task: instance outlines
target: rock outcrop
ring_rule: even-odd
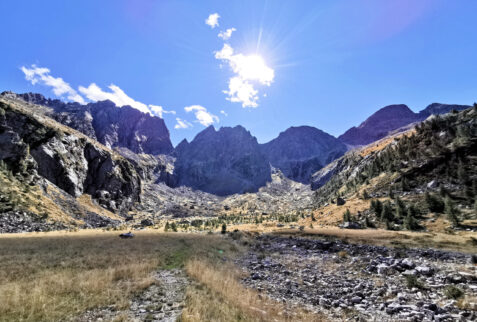
[[[267,157],[263,154],[257,141],[245,128],[238,126],[233,128],[224,127],[217,131],[210,126],[195,137],[190,143],[183,141],[174,152],[177,159],[175,165],[175,172],[178,179],[177,184],[219,195],[228,195],[236,193],[254,192],[271,180],[271,170]]]
[[[102,206],[114,212],[126,212],[139,198],[141,182],[133,166],[123,158],[105,149],[93,141],[73,130],[65,132],[58,128],[40,122],[32,116],[24,113],[8,104],[0,102],[0,159],[15,172],[32,176],[39,176],[44,178],[72,196],[77,197],[85,193],[89,194],[98,200]]]
[[[173,150],[168,131],[163,119],[142,112],[129,106],[118,107],[112,101],[103,101],[81,105],[77,103],[65,103],[59,100],[47,99],[40,94],[29,93],[21,94],[17,94],[10,92],[3,92],[0,96],[10,99],[21,100],[31,104],[49,107],[49,110],[45,111],[48,116],[65,125],[79,131],[110,148],[119,147],[127,148],[135,153],[162,154],[168,154]]]
[[[347,148],[343,143],[334,137],[318,129],[308,126],[301,126],[299,127],[291,127],[282,133],[275,139],[267,143],[262,145],[262,151],[268,158],[273,166],[281,170],[284,175],[293,180],[303,183],[309,183],[311,175],[332,161],[341,156],[346,152]]]

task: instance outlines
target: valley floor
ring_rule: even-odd
[[[122,240],[117,231],[83,230],[76,232],[57,232],[0,235],[0,321],[173,321],[178,318],[182,321],[273,321],[386,320],[468,321],[477,319],[477,267],[474,258],[476,233],[462,232],[455,235],[393,232],[380,230],[348,230],[333,228],[265,230],[259,226],[240,225],[240,230],[227,233],[165,233],[154,230],[133,231],[135,238]],[[427,249],[413,249],[414,244]]]

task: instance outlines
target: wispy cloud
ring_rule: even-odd
[[[52,88],[54,94],[59,97],[66,97],[66,99],[82,104],[86,103],[82,96],[81,96],[66,82],[60,77],[56,78],[50,75],[50,69],[42,67],[38,67],[33,64],[30,68],[23,66],[20,68],[25,75],[26,80],[30,81],[34,85],[38,83],[44,85],[48,86]]]
[[[219,32],[218,37],[223,39],[225,41],[230,39],[232,35],[233,32],[237,30],[234,28],[230,28],[224,31]]]
[[[189,122],[180,118],[176,118],[176,122],[177,122],[174,127],[176,129],[184,129],[194,126]]]
[[[221,110],[220,113],[227,117],[228,115],[228,113],[227,113],[223,110]]]
[[[208,126],[212,124],[220,121],[218,117],[215,115],[207,111],[208,110],[204,107],[199,105],[194,105],[183,108],[187,112],[194,112],[196,119],[196,121],[205,126]]]
[[[151,111],[154,115],[159,116],[161,119],[163,116],[163,114],[171,114],[175,115],[176,113],[176,111],[172,110],[169,111],[165,110],[164,109],[162,106],[153,105],[149,105],[149,107]]]
[[[235,75],[229,78],[228,89],[223,92],[228,95],[228,101],[242,103],[242,107],[258,107],[258,90],[253,86],[256,84],[270,86],[274,79],[275,74],[273,69],[267,66],[262,58],[257,55],[244,55],[240,53],[235,53],[233,48],[228,44],[224,44],[221,50],[215,52],[215,58],[223,61],[227,63]]]
[[[217,13],[213,13],[212,15],[211,13],[205,21],[205,23],[211,27],[211,28],[215,28],[215,27],[219,26],[218,20],[220,17],[221,16]]]
[[[135,100],[127,95],[121,88],[113,84],[108,87],[110,91],[105,91],[93,82],[87,87],[79,86],[78,91],[84,96],[82,96],[66,82],[60,77],[54,77],[50,75],[50,69],[33,65],[29,68],[24,66],[20,68],[25,75],[26,80],[30,81],[34,85],[39,84],[51,87],[55,95],[60,98],[63,98],[83,104],[87,103],[85,98],[91,101],[96,101],[109,100],[116,104],[119,107],[128,105],[143,112],[154,116],[163,117],[163,114],[176,114],[176,112],[164,110],[163,106],[153,105],[148,105]]]

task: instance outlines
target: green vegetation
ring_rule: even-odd
[[[444,292],[445,296],[450,299],[457,299],[463,296],[464,294],[464,292],[459,288],[453,285],[449,285],[445,287]]]
[[[399,228],[410,230],[420,230],[420,221],[428,214],[444,214],[454,227],[459,225],[464,219],[476,219],[477,213],[477,108],[435,116],[416,126],[415,130],[395,138],[365,149],[347,153],[340,162],[342,170],[338,171],[327,183],[315,192],[315,203],[318,208],[338,196],[350,199],[357,197],[365,200],[371,196],[388,197],[389,201],[372,200],[367,215],[371,214],[382,225],[392,229]]]

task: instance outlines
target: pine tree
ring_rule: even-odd
[[[407,184],[407,179],[404,177],[402,177],[400,184],[401,182],[401,190],[404,191],[408,191],[409,189],[408,182]]]
[[[412,206],[411,206],[408,211],[406,216],[404,220],[404,227],[408,230],[415,231],[413,230],[418,230],[420,227],[414,215],[416,213],[410,209],[414,207]]]
[[[402,218],[406,217],[407,213],[406,211],[406,207],[403,201],[398,197],[396,199],[396,217],[398,218]]]
[[[388,191],[389,198],[394,199],[394,195],[392,186],[390,184],[389,189],[389,193]]]
[[[166,222],[166,224],[164,230],[165,232],[169,231],[170,227],[169,222]]]
[[[463,161],[459,161],[457,171],[457,176],[460,183],[463,184],[466,182],[467,178],[465,168],[462,162]]]
[[[453,226],[457,226],[460,224],[459,211],[450,197],[446,197],[445,202],[445,213],[446,213],[449,220],[453,225]]]
[[[363,199],[365,200],[369,199],[369,195],[366,189],[364,190],[363,191]]]
[[[352,221],[351,214],[349,209],[346,209],[346,210],[343,215],[343,222],[350,222]]]
[[[384,222],[393,220],[392,208],[390,202],[388,201],[384,203],[383,208],[381,214],[381,221],[385,221]]]
[[[425,197],[425,201],[428,208],[430,212],[442,213],[444,210],[444,203],[440,197],[431,195],[427,192],[426,191]]]

